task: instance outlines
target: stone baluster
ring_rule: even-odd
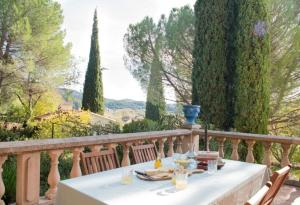
[[[106,145],[108,149],[116,149],[117,145],[118,144],[111,143],[113,144],[108,144]]]
[[[288,144],[282,143],[281,145],[283,149],[282,155],[281,166],[282,167],[286,166],[290,164],[289,157],[289,152],[291,145],[292,144]]]
[[[156,150],[156,145],[157,139],[150,139],[150,141],[149,139],[150,143],[152,143],[155,147]]]
[[[177,136],[177,141],[176,145],[177,145],[176,149],[176,153],[183,153],[182,148],[182,144],[184,136],[179,136],[178,138]]]
[[[48,177],[49,190],[45,193],[46,198],[51,200],[55,198],[57,190],[57,185],[60,180],[60,176],[58,168],[59,161],[58,160],[63,151],[61,150],[50,150],[48,153],[50,157],[51,161],[51,166],[50,171]]]
[[[263,164],[267,165],[267,167],[270,167],[271,165],[271,149],[270,151],[271,146],[271,142],[263,142],[263,144],[265,151],[264,155]]]
[[[212,138],[212,136],[208,136],[207,142],[208,144],[208,151],[210,151],[210,141]]]
[[[232,146],[232,150],[231,159],[234,160],[239,160],[238,148],[240,140],[238,139],[231,139]]]
[[[197,153],[198,153],[199,149],[199,142],[200,136],[198,135],[193,135],[193,151]],[[184,136],[182,136],[180,137],[184,138]]]
[[[162,138],[158,140],[159,144],[159,153],[162,159],[163,158],[165,157],[164,150],[164,144],[166,140],[165,138]]]
[[[223,158],[224,158],[224,143],[226,139],[225,137],[223,138],[217,138],[218,146],[219,156]]]
[[[169,137],[168,139],[168,143],[169,147],[167,155],[168,157],[172,157],[174,153],[174,140],[177,138],[173,137]]]
[[[121,165],[122,167],[127,166],[131,165],[130,164],[130,162],[129,153],[130,147],[132,143],[124,143],[123,146],[123,157]]]
[[[83,150],[83,148],[74,148],[72,151],[73,155],[72,164],[72,168],[70,174],[70,178],[73,178],[81,176],[82,174],[80,166],[80,154]]]
[[[246,144],[248,145],[248,150],[246,158],[246,162],[253,163],[254,163],[255,159],[254,161],[253,150],[253,149],[255,142],[254,140],[246,140]]]
[[[91,152],[100,152],[100,151],[103,147],[103,145],[92,145],[91,147],[90,145]]]
[[[0,156],[0,205],[5,205],[4,201],[2,200],[1,200],[5,192],[5,186],[3,182],[2,176],[3,168],[2,168],[5,161],[6,161],[7,157],[8,156]]]

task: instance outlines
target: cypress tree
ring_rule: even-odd
[[[227,68],[227,47],[228,11],[228,0],[198,0],[195,5],[195,36],[193,56],[193,66],[192,79],[193,85],[192,92],[193,104],[199,104],[201,107],[201,117],[205,120],[207,120],[219,128],[226,128],[227,115],[226,111],[227,107],[227,88],[226,79],[228,71]]]
[[[145,116],[146,118],[151,120],[158,121],[165,112],[165,106],[166,108],[165,102],[163,86],[162,81],[161,67],[162,65],[157,56],[155,55],[153,60],[151,64],[150,77],[150,78],[147,90],[146,112]]]
[[[267,129],[269,113],[269,54],[270,50],[269,39],[269,35],[267,31],[268,19],[266,6],[264,0],[239,0],[238,5],[237,28],[235,42],[236,55],[235,82],[235,115],[234,124],[236,129],[242,132],[267,134]],[[260,163],[262,161],[263,151],[263,147],[261,143],[257,143],[254,148],[254,154],[256,161]],[[244,147],[244,153],[246,153],[246,149]]]
[[[235,86],[235,118],[234,122],[236,130],[243,132],[267,134],[267,130],[269,109],[269,54],[270,50],[269,39],[269,35],[267,29],[268,22],[266,6],[264,1],[260,0],[239,0],[238,5],[239,13],[237,19],[237,30],[235,42],[236,55]]]
[[[91,42],[89,57],[88,67],[86,73],[83,94],[82,105],[82,109],[87,110],[89,110],[96,113],[103,114],[104,114],[104,102],[103,91],[102,74],[100,66],[100,58],[98,38],[98,29],[97,10],[95,10],[94,17],[93,27],[92,31]]]

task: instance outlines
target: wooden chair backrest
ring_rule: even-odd
[[[91,174],[103,171],[110,170],[115,168],[119,168],[120,166],[119,160],[115,149],[110,149],[108,150],[104,150],[99,152],[95,152],[81,153],[81,160],[83,167],[83,173],[84,175]]]
[[[272,203],[280,188],[283,184],[287,178],[289,174],[291,167],[291,165],[289,165],[285,167],[273,173],[273,174],[271,177],[272,186],[271,187],[262,201],[261,205],[269,205]]]
[[[156,160],[157,156],[157,152],[156,147],[154,144],[146,144],[144,145],[139,145],[131,146],[133,154],[133,158],[135,163],[141,163],[149,161]]]
[[[264,198],[272,185],[272,182],[268,181],[260,190],[245,203],[245,205],[261,205],[261,203]]]

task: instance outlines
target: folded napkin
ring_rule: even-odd
[[[219,152],[213,151],[199,151],[197,154],[196,159],[205,159],[203,160],[207,159],[205,160],[212,159],[218,159],[219,157]]]

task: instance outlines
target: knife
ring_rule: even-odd
[[[143,176],[151,180],[154,180],[154,178],[143,172],[142,172],[135,170],[135,173],[139,175]]]

